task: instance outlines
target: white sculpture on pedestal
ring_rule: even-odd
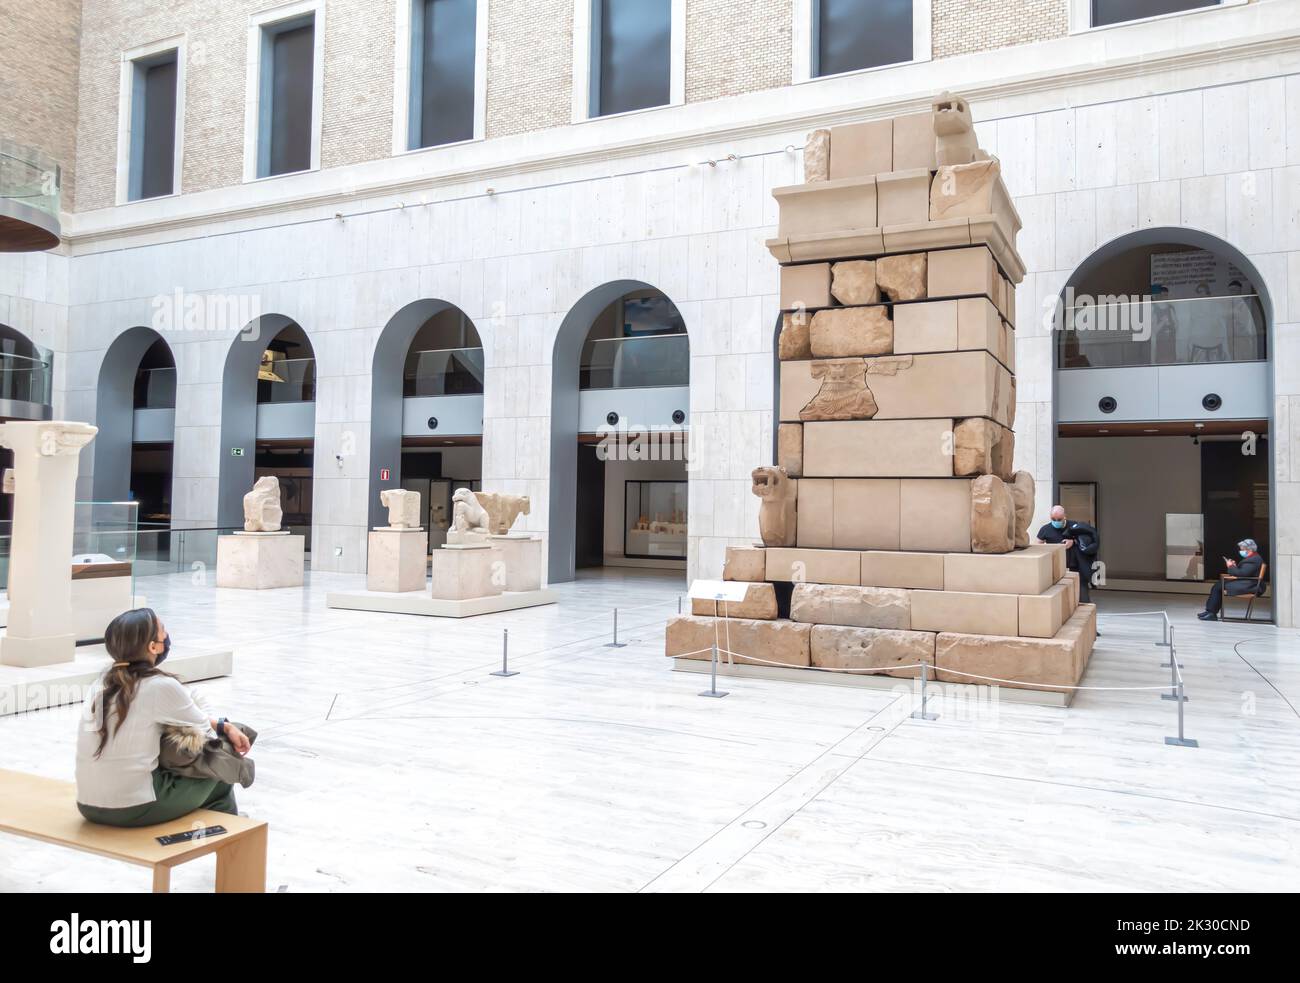
[[[453,504],[453,516],[447,535],[447,542],[451,544],[472,544],[484,542],[490,533],[488,513],[479,502],[474,492],[467,488],[460,488],[455,491],[452,498]]]
[[[275,532],[280,530],[283,515],[280,500],[280,490],[277,476],[265,476],[256,480],[254,487],[243,499],[244,519],[244,531],[249,532]]]
[[[388,511],[389,529],[421,529],[421,498],[418,492],[399,489],[383,490],[380,495],[381,503]]]
[[[0,445],[13,450],[14,468],[6,475],[5,488],[12,487],[14,496],[9,571],[10,614],[5,636],[0,641],[0,664],[33,667],[73,661],[75,654],[75,634],[71,630],[71,564],[74,535],[75,489],[80,450],[93,439],[98,429],[86,423],[58,421],[14,421],[0,425]]]

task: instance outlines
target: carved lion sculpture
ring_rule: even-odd
[[[520,514],[530,515],[530,499],[526,496],[522,496],[499,493],[476,492],[475,497],[488,514],[489,518],[488,526],[492,535],[506,535]]]
[[[447,535],[447,543],[471,543],[484,541],[490,532],[488,513],[479,502],[474,492],[467,488],[458,488],[452,496],[453,507],[452,520]]]
[[[933,100],[932,108],[936,141],[936,160],[940,166],[967,164],[984,157],[979,150],[968,103],[961,97],[945,91]]]
[[[797,480],[790,478],[784,467],[764,466],[752,470],[752,492],[761,499],[759,518],[760,533],[763,544],[770,547],[795,546],[797,535]]]
[[[279,482],[276,476],[265,476],[257,479],[252,490],[243,497],[244,518],[244,530],[250,532],[275,532],[280,530],[282,517]]]

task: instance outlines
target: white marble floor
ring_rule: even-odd
[[[559,604],[459,621],[326,609],[326,591],[359,589],[364,578],[313,572],[306,588],[243,593],[193,584],[188,573],[147,579],[144,588],[173,631],[174,643],[235,648],[235,676],[199,685],[214,707],[259,728],[257,784],[239,795],[241,809],[271,822],[269,887],[295,891],[593,890],[598,891],[985,890],[1294,890],[1300,870],[1300,715],[1300,633],[1266,626],[1197,623],[1193,598],[1102,594],[1102,635],[1085,683],[1094,686],[1160,685],[1167,677],[1155,619],[1114,617],[1119,612],[1169,607],[1188,685],[1187,727],[1200,749],[1166,747],[1176,708],[1153,692],[1086,692],[1068,710],[940,697],[937,722],[913,720],[909,693],[753,679],[727,679],[725,700],[700,699],[703,676],[674,672],[662,653],[663,624],[676,610],[680,579],[646,571],[612,571],[558,587]],[[147,891],[147,872],[0,834],[0,891]],[[63,708],[0,719],[0,766],[71,779],[76,708]],[[213,868],[202,861],[177,869],[175,890],[211,891]],[[514,678],[493,678],[507,627]],[[607,648],[616,604],[626,648]]]

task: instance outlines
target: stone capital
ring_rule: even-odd
[[[98,428],[86,423],[66,421],[12,421],[0,425],[0,446],[8,447],[18,453],[32,453],[41,457],[49,457],[76,454],[95,437]]]

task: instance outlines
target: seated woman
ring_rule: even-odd
[[[238,728],[223,719],[213,719],[199,698],[191,694],[177,677],[158,668],[170,650],[170,639],[163,623],[151,609],[143,608],[124,612],[107,625],[105,645],[114,661],[88,695],[79,728],[76,759],[77,802],[79,811],[88,821],[115,826],[137,827],[170,821],[202,808],[237,814],[232,785],[214,780],[183,777],[159,767],[160,748],[165,726],[197,727],[208,737],[223,733],[240,756],[248,753],[250,741]]]

